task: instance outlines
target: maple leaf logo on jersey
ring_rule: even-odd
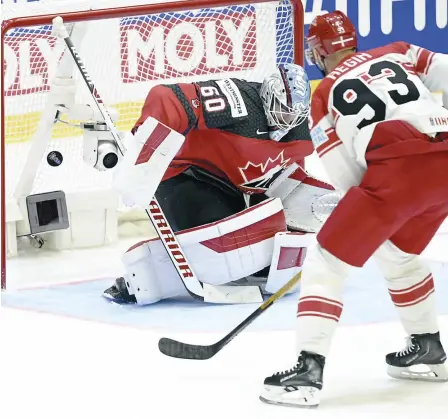
[[[240,184],[239,187],[249,194],[265,192],[274,181],[287,166],[290,159],[285,159],[284,155],[282,150],[274,160],[270,156],[265,163],[255,164],[249,161],[244,168],[238,168],[245,183]]]
[[[200,102],[198,98],[193,98],[191,102],[194,108],[198,109],[200,106]]]

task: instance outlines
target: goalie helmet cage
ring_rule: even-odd
[[[52,19],[61,16],[72,32],[74,42],[106,105],[118,112],[117,129],[128,132],[136,120],[149,89],[156,84],[194,81],[226,77],[237,77],[258,81],[273,71],[277,65],[292,62],[304,65],[304,13],[301,0],[190,0],[169,3],[140,5],[63,13],[56,9],[54,14],[13,18],[2,23],[1,123],[1,289],[6,288],[7,223],[15,223],[17,218],[9,216],[7,202],[14,202],[31,194],[59,190],[76,194],[82,191],[110,188],[110,173],[96,171],[82,162],[82,131],[67,123],[80,123],[60,116],[63,121],[53,125],[54,115],[49,118],[51,126],[49,138],[39,138],[40,127],[45,116],[46,100],[53,87],[52,82],[55,77],[72,77],[76,82],[75,101],[94,107],[87,90],[73,64],[67,65],[69,55],[63,42],[52,35]],[[61,151],[64,162],[57,168],[48,165],[46,157],[51,150]],[[32,148],[37,142],[42,143],[38,153]]]

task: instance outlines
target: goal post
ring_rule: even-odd
[[[54,13],[23,17],[14,17],[2,23],[1,119],[1,194],[1,236],[1,287],[6,288],[6,258],[17,256],[17,236],[26,234],[29,221],[26,206],[26,198],[32,195],[62,191],[66,199],[70,227],[66,230],[44,234],[55,250],[107,245],[118,239],[117,224],[123,211],[117,193],[111,189],[111,171],[99,172],[82,161],[82,132],[79,123],[98,119],[94,111],[95,106],[63,42],[52,33],[52,20],[59,15],[72,31],[73,41],[106,105],[116,116],[116,126],[125,136],[137,119],[146,96],[152,86],[162,83],[188,82],[226,77],[237,77],[259,82],[279,64],[291,62],[303,64],[304,58],[303,8],[301,0],[191,0],[167,3],[123,6],[92,10],[63,12],[55,3]],[[58,86],[66,82],[73,86],[71,107],[79,111],[65,114],[58,97]],[[59,165],[50,165],[47,156],[54,151],[60,152],[63,159]]]

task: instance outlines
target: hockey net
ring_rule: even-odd
[[[54,123],[50,132],[43,137],[39,127],[45,111],[53,79],[62,73],[76,80],[75,102],[95,107],[90,95],[67,51],[64,42],[52,35],[52,19],[59,14],[69,26],[75,45],[107,107],[115,110],[117,115],[116,127],[123,132],[128,132],[138,117],[144,100],[152,85],[163,83],[187,82],[224,77],[238,77],[259,82],[274,70],[276,65],[289,62],[303,63],[303,8],[300,0],[263,1],[217,0],[195,0],[191,1],[64,13],[56,9],[53,14],[13,19],[4,22],[2,30],[2,58],[4,65],[2,75],[2,121],[3,207],[6,211],[6,222],[14,222],[11,206],[30,194],[61,190],[80,201],[85,199],[87,208],[93,204],[87,201],[99,191],[111,191],[112,172],[99,172],[82,161],[82,130],[75,126],[81,121],[67,119],[66,115],[59,115],[60,122]],[[54,149],[62,154],[63,162],[58,167],[49,166],[46,156]]]

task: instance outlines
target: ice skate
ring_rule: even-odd
[[[265,379],[263,388],[260,400],[266,403],[286,406],[306,408],[314,408],[318,406],[320,401],[319,394],[322,388],[323,369],[325,364],[325,357],[310,352],[302,351],[295,366],[286,371],[276,373]]]
[[[438,382],[444,382],[448,381],[448,372],[446,366],[446,361],[447,357],[440,340],[439,333],[431,334],[426,334],[412,335],[408,338],[406,348],[401,351],[395,353],[391,353],[386,356],[386,362],[388,365],[388,375],[394,378],[403,379],[418,380]]]
[[[118,304],[136,304],[136,299],[134,295],[130,295],[126,286],[124,278],[121,277],[116,279],[114,285],[107,289],[102,293],[103,297],[109,300]]]

